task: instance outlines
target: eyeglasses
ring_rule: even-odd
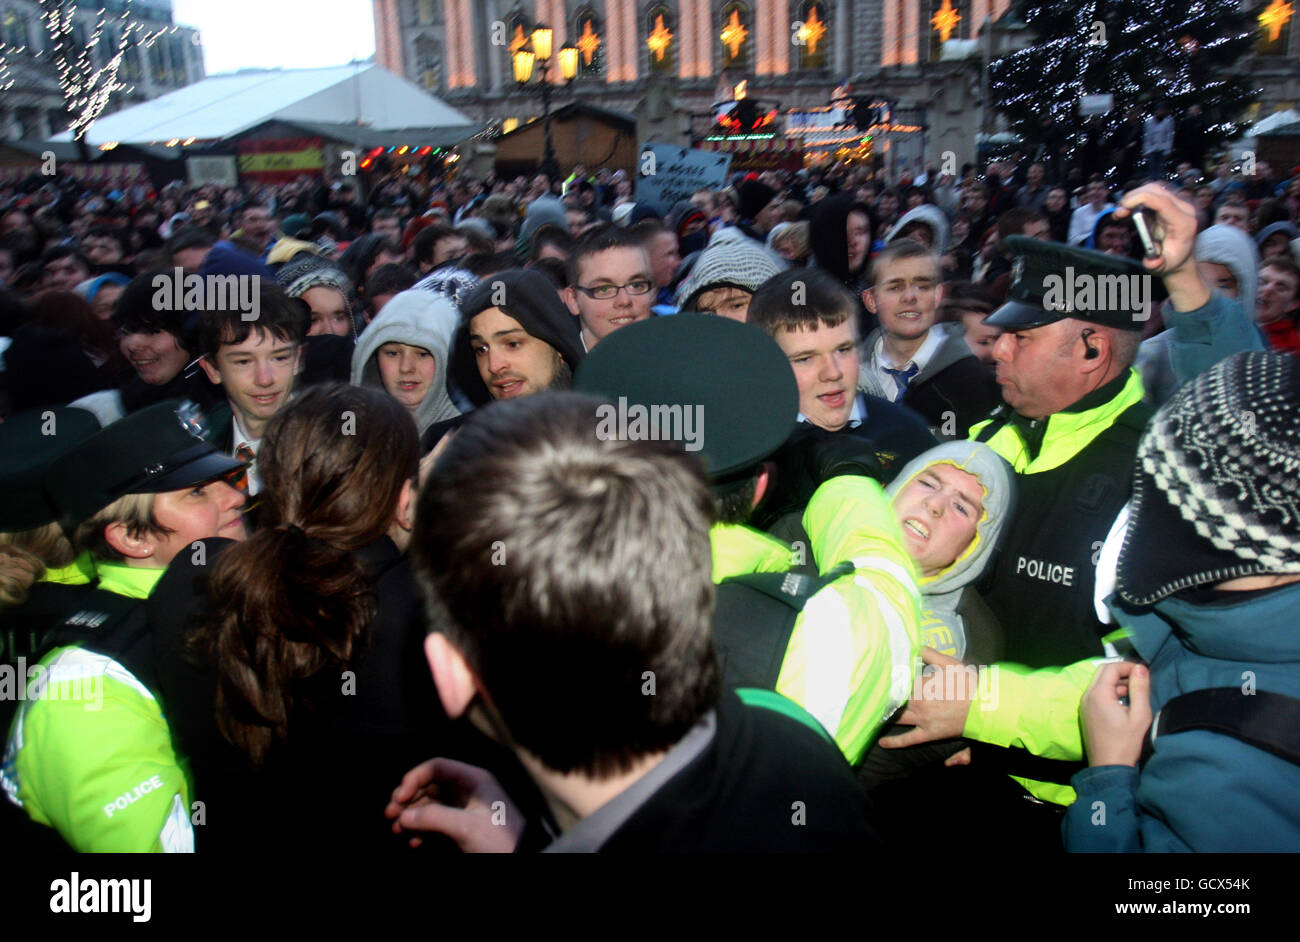
[[[643,279],[636,279],[624,285],[601,284],[592,288],[575,285],[574,288],[590,298],[598,300],[610,300],[616,297],[620,291],[625,289],[630,296],[639,296],[648,293],[653,286],[649,280]]]

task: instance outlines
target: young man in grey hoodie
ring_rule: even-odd
[[[952,441],[936,446],[908,462],[886,489],[902,531],[904,546],[913,562],[921,597],[921,644],[973,665],[995,662],[1002,655],[1000,626],[974,587],[993,561],[1000,538],[1015,508],[1016,479],[1009,465],[987,445],[969,441]],[[955,755],[965,746],[961,739],[951,739],[900,750],[873,746],[862,761],[858,778],[868,790]],[[894,727],[885,733],[902,732]]]
[[[382,388],[409,409],[421,435],[433,424],[461,414],[447,393],[448,351],[460,317],[455,305],[445,297],[420,289],[409,289],[394,296],[359,336],[352,358],[351,381],[353,385],[368,385]]]

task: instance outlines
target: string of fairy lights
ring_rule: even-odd
[[[132,91],[133,86],[119,80],[118,75],[129,50],[139,46],[151,47],[161,37],[176,33],[181,27],[171,25],[150,29],[131,17],[131,0],[125,0],[115,13],[101,6],[94,15],[94,27],[85,43],[79,43],[75,33],[76,24],[89,22],[89,16],[80,15],[78,3],[73,0],[40,0],[40,25],[49,38],[49,57],[53,61],[70,119],[68,127],[78,141],[102,113],[115,93]],[[16,81],[9,61],[27,51],[27,46],[14,46],[0,40],[0,91],[7,91]],[[94,49],[115,40],[110,53],[101,64],[95,64]],[[38,59],[44,52],[40,49],[33,54]]]

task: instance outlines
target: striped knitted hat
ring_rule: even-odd
[[[1117,591],[1125,601],[1147,606],[1182,590],[1256,574],[1300,573],[1300,359],[1272,352],[1242,352],[1225,359],[1184,386],[1151,420],[1138,449],[1130,521],[1118,561]]]

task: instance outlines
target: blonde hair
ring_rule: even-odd
[[[59,525],[53,522],[29,530],[10,532],[0,532],[0,609],[24,604],[31,585],[43,577],[47,570],[69,565],[76,557],[75,550]]]
[[[79,551],[88,551],[94,559],[106,561],[122,561],[125,557],[107,542],[105,531],[108,526],[115,523],[124,524],[130,537],[145,535],[165,535],[172,532],[159,524],[154,514],[154,493],[124,495],[102,509],[77,527],[73,537],[73,547]]]

